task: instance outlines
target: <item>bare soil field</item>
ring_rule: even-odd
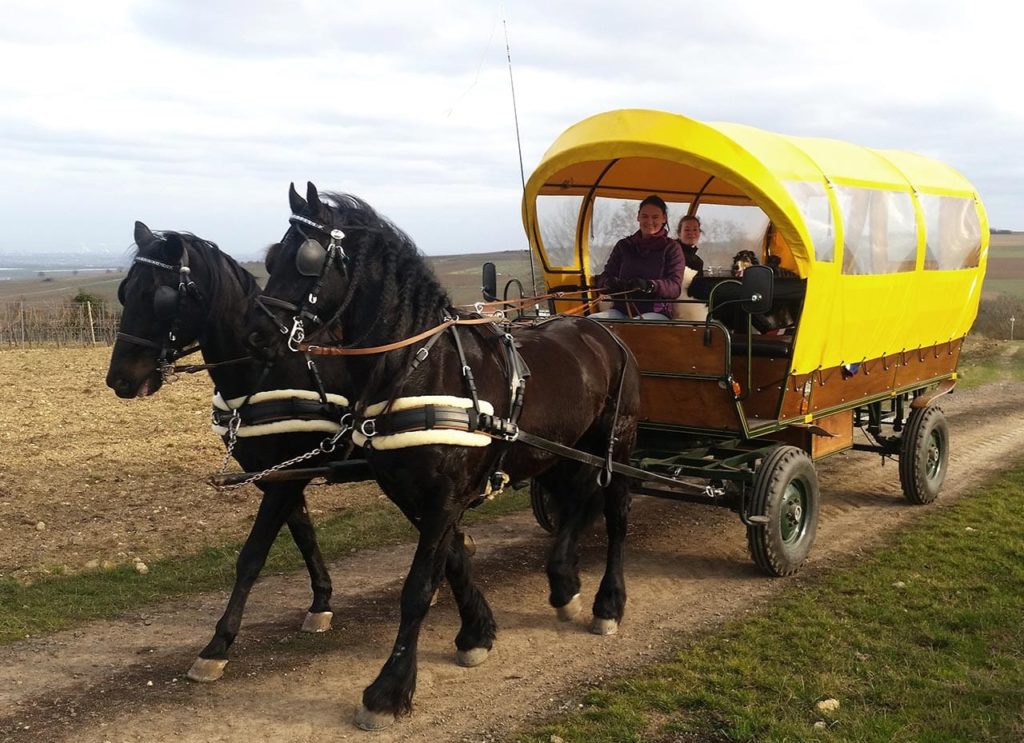
[[[351,713],[390,650],[397,623],[399,590],[412,554],[411,545],[355,553],[333,564],[335,629],[319,636],[297,633],[310,594],[305,575],[269,575],[258,583],[224,678],[210,686],[187,683],[183,674],[209,636],[227,598],[225,591],[198,595],[0,649],[0,741],[222,741],[226,742],[371,740],[491,741],[521,726],[576,705],[587,687],[664,656],[675,639],[760,607],[787,583],[760,576],[747,556],[744,531],[733,513],[706,507],[637,498],[627,548],[628,611],[619,634],[602,638],[587,633],[588,611],[575,622],[558,623],[547,604],[543,563],[547,537],[527,513],[472,528],[478,546],[477,571],[501,629],[494,652],[483,666],[465,670],[452,662],[458,613],[448,595],[431,611],[422,632],[416,709],[411,717],[382,733],[366,734],[351,727]],[[120,561],[177,554],[244,535],[255,507],[255,493],[219,494],[201,481],[222,459],[221,443],[206,428],[209,383],[204,376],[184,380],[145,400],[120,401],[102,385],[108,349],[1,352],[0,428],[0,572],[28,581],[48,569],[84,570],[94,560]],[[800,581],[835,564],[846,564],[927,509],[908,505],[900,494],[896,464],[851,452],[818,463],[823,502],[817,545]],[[946,507],[1019,458],[1024,442],[1024,388],[1005,381],[942,398],[953,440],[949,474],[937,507]],[[329,513],[380,496],[372,486],[317,488],[309,499],[316,512]],[[594,528],[582,557],[585,606],[596,588],[603,565],[603,534]]]
[[[107,347],[0,350],[0,522],[0,575],[25,581],[51,572],[75,572],[98,565],[128,563],[194,552],[201,547],[244,539],[257,508],[259,492],[252,488],[221,492],[206,483],[205,477],[221,469],[225,448],[208,427],[212,386],[206,373],[185,376],[150,398],[121,400],[103,383],[111,349]],[[361,499],[380,495],[375,487],[341,489],[323,487],[310,489],[316,493],[314,516],[360,506]]]

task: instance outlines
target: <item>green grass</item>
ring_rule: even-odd
[[[111,617],[177,596],[229,587],[233,581],[235,563],[241,544],[211,547],[197,554],[150,563],[148,575],[141,575],[128,565],[76,575],[47,577],[27,586],[10,579],[0,581],[0,644],[68,628],[83,621]],[[394,506],[386,502],[364,509],[354,510],[317,524],[317,534],[322,551],[328,561],[348,554],[351,550],[383,546],[416,539],[414,530]],[[469,525],[529,507],[528,490],[512,491],[468,513],[463,522]],[[287,529],[283,529],[269,555],[264,573],[304,570],[304,565]]]
[[[958,364],[958,380],[957,389],[964,390],[972,389],[987,384],[1007,379],[1024,380],[1024,341],[1011,341],[987,339],[969,335]]]
[[[518,740],[547,743],[554,734],[566,741],[887,741],[1024,741],[1024,590],[1024,465],[951,508],[935,508],[910,529],[894,537],[891,544],[858,564],[806,582],[795,582],[766,611],[732,622],[683,645],[671,661],[586,694],[583,710]],[[836,698],[842,706],[830,715],[817,712],[815,704],[825,698]]]

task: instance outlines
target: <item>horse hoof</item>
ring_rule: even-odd
[[[464,546],[468,555],[471,556],[475,555],[477,548],[475,541],[468,533],[464,533],[463,538]]]
[[[389,713],[374,712],[367,709],[364,705],[360,705],[354,717],[353,723],[360,729],[370,731],[382,730],[394,724],[395,720],[395,716]]]
[[[568,603],[563,606],[556,608],[558,619],[564,622],[572,621],[579,615],[582,610],[582,604],[579,593],[572,597]]]
[[[604,636],[613,635],[617,633],[618,629],[618,622],[614,619],[595,617],[592,619],[591,630],[593,634]]]
[[[333,612],[327,611],[325,612],[307,612],[301,628],[301,632],[314,633],[325,632],[330,630],[333,616]]]
[[[478,647],[466,651],[458,650],[456,654],[456,661],[459,666],[466,667],[474,667],[480,665],[488,658],[490,650],[488,648]]]
[[[222,677],[228,661],[227,659],[210,659],[199,657],[195,661],[187,673],[187,678],[196,682],[206,683],[216,681]]]

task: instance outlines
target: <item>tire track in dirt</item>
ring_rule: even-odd
[[[546,537],[526,513],[472,529],[479,546],[476,571],[501,626],[495,651],[483,667],[463,669],[453,663],[453,639],[459,623],[452,600],[446,595],[427,617],[422,634],[416,709],[411,717],[385,732],[369,735],[352,728],[350,719],[364,686],[373,679],[389,650],[397,626],[398,592],[413,552],[410,545],[358,553],[333,564],[335,631],[311,637],[296,632],[309,596],[304,576],[270,576],[258,584],[224,679],[212,685],[188,684],[182,675],[211,633],[228,594],[205,594],[48,637],[29,640],[0,650],[0,739],[15,741],[222,741],[226,742],[368,740],[489,740],[527,722],[577,704],[582,688],[665,656],[678,636],[757,609],[787,582],[761,577],[747,556],[744,529],[731,511],[638,497],[627,550],[628,611],[619,635],[603,638],[587,633],[588,611],[574,623],[559,624],[547,604],[543,565]],[[896,462],[880,467],[876,456],[850,453],[818,463],[823,500],[818,539],[803,575],[810,575],[870,548],[892,529],[929,509],[908,505],[901,495]],[[1019,457],[1024,445],[1024,388],[1005,383],[947,397],[941,402],[950,420],[952,458],[939,506],[950,504]],[[603,568],[603,536],[595,529],[582,555],[583,590],[589,604]]]

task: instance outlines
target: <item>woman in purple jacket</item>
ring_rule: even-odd
[[[615,298],[613,309],[591,315],[598,318],[623,319],[631,317],[644,319],[667,320],[671,315],[671,304],[660,300],[675,300],[680,296],[685,260],[680,244],[667,235],[667,205],[658,195],[650,195],[641,202],[638,213],[638,231],[616,243],[601,274],[595,277],[595,285],[610,294],[621,294]]]

